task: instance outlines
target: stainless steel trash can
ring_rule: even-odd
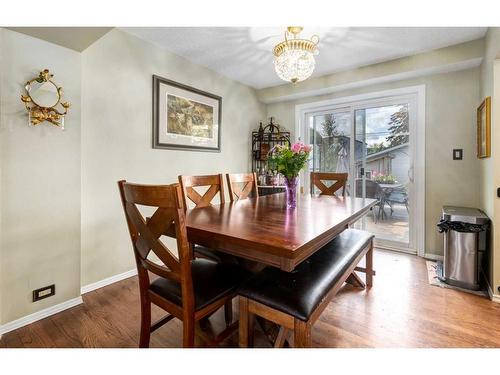
[[[489,223],[489,218],[485,213],[478,209],[474,208],[450,206],[443,206],[441,221],[439,225],[440,229],[445,228],[444,233],[444,259],[441,267],[438,267],[438,277],[443,281],[449,284],[468,289],[476,290],[480,289],[480,273],[481,261],[479,256],[480,248],[480,244],[486,244],[485,236],[486,236]]]

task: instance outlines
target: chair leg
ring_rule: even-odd
[[[298,319],[294,319],[294,348],[308,348],[312,347],[311,329],[311,325],[308,323]]]
[[[366,278],[366,286],[368,287],[372,287],[373,285],[373,240],[370,245],[370,250],[367,252],[365,257],[366,261],[366,274],[365,272]]]
[[[371,209],[373,217],[374,223],[375,225],[377,222],[377,217],[375,213],[374,207],[371,208],[373,209]]]
[[[139,348],[149,348],[151,328],[151,302],[148,300],[144,301],[141,301],[141,322],[140,333]]]
[[[239,315],[240,313],[239,322],[239,347],[244,348],[253,347],[254,327],[254,318],[253,314],[249,313],[248,306],[248,299],[244,297],[239,297]]]
[[[183,347],[186,348],[190,348],[194,347],[195,329],[195,325],[194,316],[184,318],[183,323]]]
[[[226,326],[228,326],[232,323],[233,319],[233,312],[232,299],[228,301],[227,301],[224,306],[225,320]]]

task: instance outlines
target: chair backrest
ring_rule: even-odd
[[[129,183],[123,180],[118,182],[121,198],[134,251],[142,295],[149,286],[149,271],[157,275],[180,283],[182,290],[182,299],[186,298],[191,302],[194,298],[191,271],[192,252],[188,242],[185,219],[185,213],[179,184],[165,185],[141,185]],[[163,234],[176,238],[178,257],[159,239]],[[157,207],[151,217],[145,218],[137,206]],[[147,259],[151,251],[158,257],[163,264],[158,264]]]
[[[217,175],[195,176],[185,176],[183,175],[179,176],[179,183],[180,183],[183,195],[182,195],[185,209],[188,207],[187,200],[188,199],[193,202],[196,208],[210,206],[218,193],[221,204],[225,202],[224,196],[223,177],[222,173]],[[194,188],[197,187],[208,187],[210,188],[201,196]]]
[[[342,196],[346,196],[346,184],[348,177],[348,173],[332,173],[314,172],[310,173],[311,188],[311,192],[313,192],[314,186],[320,190],[320,195],[336,195],[335,193],[342,188]],[[335,181],[332,185],[329,186],[325,185],[324,181]]]
[[[226,174],[227,181],[231,203],[236,199],[247,199],[251,193],[253,197],[258,197],[257,179],[255,173],[242,173],[238,174]]]
[[[365,184],[366,198],[377,199],[379,199],[382,195],[382,189],[378,183],[374,181],[366,179]],[[356,197],[362,197],[362,186],[363,180],[361,179],[357,179],[356,182]]]

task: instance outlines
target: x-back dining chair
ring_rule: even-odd
[[[193,259],[191,247],[188,242],[182,193],[178,184],[158,186],[132,184],[123,180],[118,182],[122,202],[133,247],[139,278],[141,309],[140,347],[149,347],[150,334],[175,317],[183,321],[183,347],[194,347],[195,327],[196,322],[210,315],[235,297],[236,289],[246,276],[238,266],[225,263],[219,263],[204,259]],[[151,302],[170,313],[151,326]],[[159,239],[163,234],[176,238],[178,257]],[[212,343],[217,343],[227,337],[236,327],[234,323],[226,328]],[[156,207],[156,212],[148,219],[143,216],[138,206]],[[155,263],[147,258],[152,251],[162,263]],[[149,272],[158,276],[151,282]]]
[[[182,196],[185,210],[188,208],[188,201],[193,203],[195,208],[199,208],[211,206],[218,195],[220,204],[225,203],[224,185],[222,173],[215,175],[204,175],[194,176],[182,175],[178,176],[179,181],[182,192]],[[218,262],[233,263],[238,263],[232,256],[194,243],[193,248],[194,257],[199,258],[204,258]],[[225,307],[225,317],[227,325],[232,319],[232,304],[230,300]],[[203,188],[208,188],[203,195],[194,189],[198,187]]]
[[[223,174],[218,174],[216,175],[192,176],[181,175],[178,177],[181,189],[185,210],[188,206],[188,200],[194,204],[195,208],[206,207],[212,205],[214,200],[218,195],[220,204],[225,203],[223,180]],[[224,255],[211,249],[204,247],[194,244],[194,256],[202,257],[221,262]],[[202,195],[195,190],[196,187],[208,187],[204,194]]]
[[[209,206],[213,204],[214,198],[218,196],[221,204],[225,202],[224,193],[223,174],[218,174],[216,175],[190,176],[183,175],[179,176],[179,181],[183,193],[184,207],[188,207],[187,200],[191,201],[195,206],[196,208]],[[196,187],[209,187],[203,195],[202,195],[195,190]]]
[[[310,172],[311,190],[312,193],[315,187],[320,190],[320,195],[335,195],[338,190],[342,189],[342,196],[345,197],[346,193],[346,184],[348,177],[348,173],[338,173],[316,172]],[[327,186],[323,181],[334,181],[333,185]]]
[[[248,198],[249,196],[258,197],[258,191],[256,173],[239,173],[237,174],[226,174],[227,181],[230,199],[231,201]]]

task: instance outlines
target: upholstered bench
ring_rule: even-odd
[[[238,293],[240,297],[240,324],[239,333],[240,347],[247,347],[253,344],[253,329],[254,315],[270,320],[281,326],[275,346],[281,346],[289,329],[294,330],[294,347],[311,347],[311,327],[341,287],[346,281],[358,286],[364,287],[362,280],[355,274],[355,270],[366,273],[366,286],[372,286],[373,268],[373,235],[364,231],[353,229],[346,229],[332,241],[303,262],[293,272],[285,272],[273,267],[269,267],[256,274],[240,287]],[[366,268],[356,267],[364,255],[366,258]]]

